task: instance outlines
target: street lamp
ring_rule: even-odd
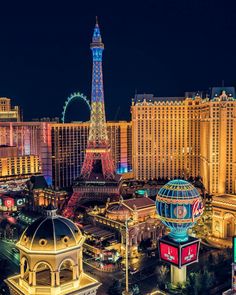
[[[125,265],[126,271],[126,286],[125,291],[122,292],[122,295],[131,295],[134,293],[130,292],[129,291],[129,271],[128,254],[129,238],[129,233],[128,222],[131,220],[127,218],[127,214],[126,216],[125,226],[126,240],[126,261]]]

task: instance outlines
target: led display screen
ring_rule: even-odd
[[[198,253],[199,243],[198,241],[196,242],[186,246],[183,246],[181,249],[181,265],[183,266],[189,264],[198,260]]]
[[[160,256],[162,260],[170,263],[177,266],[179,265],[179,254],[178,247],[173,246],[169,244],[165,243],[161,241],[160,244]]]

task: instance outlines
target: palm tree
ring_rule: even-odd
[[[158,279],[157,277],[158,283],[162,289],[166,283],[167,275],[169,271],[169,269],[166,265],[162,265],[159,267],[157,267],[157,271]]]

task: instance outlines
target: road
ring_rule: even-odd
[[[156,289],[157,283],[157,276],[155,272],[155,269],[158,264],[159,259],[156,257],[148,258],[143,255],[137,263],[132,264],[132,268],[138,268],[138,271],[134,274],[129,276],[129,280],[130,284],[138,284],[139,287],[142,294],[152,293],[151,292]],[[102,283],[102,285],[98,291],[98,295],[108,294],[108,288],[112,285],[114,280],[120,280],[124,288],[125,282],[125,271],[119,271],[111,273],[105,273],[95,269],[85,264],[84,267],[85,271],[92,275],[96,279]],[[157,294],[162,294],[160,293],[154,293]]]
[[[10,276],[19,273],[20,268],[19,263],[19,254],[12,251],[12,248],[16,246],[12,243],[9,243],[5,241],[1,240],[0,241],[0,258],[5,259],[8,261],[9,265],[9,269],[8,274]]]

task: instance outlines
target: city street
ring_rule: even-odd
[[[129,279],[130,285],[135,284],[139,286],[141,294],[145,294],[153,292],[156,288],[157,284],[157,274],[155,273],[155,269],[158,264],[159,259],[156,257],[149,258],[142,256],[139,261],[134,264],[132,264],[132,268],[137,270],[133,275],[129,274]],[[120,271],[109,273],[103,272],[94,268],[86,263],[84,266],[85,271],[104,284],[98,289],[98,295],[107,294],[108,288],[112,285],[114,280],[119,280],[124,287],[125,283],[125,271]],[[154,293],[157,294],[159,293]]]

